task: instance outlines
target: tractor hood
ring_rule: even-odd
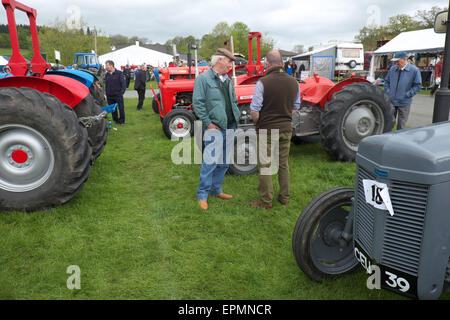
[[[80,82],[86,86],[88,88],[91,86],[94,81],[94,76],[87,72],[71,69],[64,69],[66,70],[61,70],[47,71],[46,74],[49,75],[58,75],[68,77],[76,80]]]
[[[405,181],[421,181],[425,184],[433,184],[450,181],[450,123],[443,123],[414,128],[401,130],[380,135],[367,137],[360,142],[356,159],[357,164],[370,163],[375,168],[374,173],[383,178],[397,179]],[[389,172],[396,173],[394,178]]]

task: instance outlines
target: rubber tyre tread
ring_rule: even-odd
[[[101,154],[107,142],[107,138],[108,134],[106,123],[106,119],[103,118],[92,126],[87,129],[89,139],[91,143],[92,148],[92,152],[94,159],[97,159]],[[84,99],[74,108],[75,112],[79,118],[98,115],[102,112],[101,106],[96,103],[94,97],[90,94]]]
[[[33,128],[44,136],[52,147],[55,159],[54,169],[47,181],[35,189],[25,192],[12,192],[0,189],[0,210],[11,210],[28,211],[43,210],[66,203],[79,193],[88,177],[92,166],[92,150],[89,143],[87,131],[81,123],[72,109],[53,96],[30,88],[0,88],[0,112],[2,116],[0,120],[0,125],[11,124],[20,124]]]
[[[339,203],[346,199],[350,200],[354,195],[354,188],[340,187],[336,188],[330,189],[316,196],[303,210],[296,223],[293,234],[292,241],[293,254],[300,269],[312,279],[317,282],[321,282],[325,279],[331,279],[343,275],[355,272],[360,269],[359,263],[350,269],[338,275],[325,273],[317,268],[314,264],[312,257],[311,259],[310,244],[311,238],[323,213],[324,213],[331,208],[330,203]]]
[[[191,124],[190,137],[194,137],[194,127],[195,117],[192,111],[190,111],[183,109],[172,109],[162,120],[162,127],[165,134],[168,139],[171,139],[171,134],[169,126],[171,120],[176,117],[180,115],[187,117],[190,121]]]
[[[353,162],[357,153],[346,146],[341,133],[339,131],[343,116],[348,108],[358,101],[363,100],[374,100],[382,110],[384,117],[384,123],[383,132],[387,132],[392,131],[395,123],[394,114],[394,108],[389,98],[381,88],[367,83],[356,83],[345,86],[339,91],[333,94],[331,100],[326,103],[324,112],[321,117],[320,133],[323,145],[325,150],[333,160]]]
[[[160,102],[161,100],[161,98],[160,93],[157,93],[155,99],[155,96],[152,100],[152,108],[155,113],[159,115],[159,108],[158,103],[156,99],[156,98],[157,98]]]
[[[107,103],[103,88],[100,86],[99,88],[94,82],[90,87],[89,89],[90,93],[94,99],[95,103],[99,105],[101,107],[103,107],[107,105]]]

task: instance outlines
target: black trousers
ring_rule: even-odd
[[[113,121],[117,123],[121,124],[125,123],[125,115],[124,104],[123,95],[120,95],[116,96],[107,96],[108,105],[109,104],[113,104],[117,102],[118,106],[114,112],[112,112]],[[120,117],[118,115],[118,111],[119,109]]]
[[[139,98],[138,102],[137,109],[140,110],[142,109],[145,98],[145,88],[143,89],[136,89],[138,94],[138,100]]]
[[[430,92],[430,94],[434,94],[437,90],[439,87],[439,86],[435,84],[432,88]]]

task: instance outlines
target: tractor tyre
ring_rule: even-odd
[[[257,144],[256,133],[255,129],[241,130],[237,129],[234,144],[233,156],[233,160],[229,167],[228,171],[230,174],[241,175],[248,175],[256,173],[258,171],[257,158]]]
[[[102,87],[96,84],[96,82],[94,82],[89,89],[90,93],[94,100],[96,104],[97,104],[101,107],[107,106],[107,101],[105,96],[104,91]]]
[[[195,116],[193,112],[188,110],[182,109],[174,109],[169,112],[165,116],[162,121],[163,130],[168,139],[174,139],[178,140],[187,137],[193,137],[194,133],[194,128]]]
[[[339,91],[334,93],[330,101],[327,102],[321,117],[320,133],[324,147],[328,154],[335,160],[352,162],[355,158],[359,143],[365,137],[384,133],[392,130],[395,122],[394,115],[394,108],[388,96],[379,87],[366,83],[358,83],[345,86]]]
[[[159,115],[160,114],[159,109],[158,103],[156,99],[159,99],[157,100],[161,101],[161,97],[159,93],[158,94],[157,93],[155,98],[154,96],[152,103],[152,107],[154,112]]]
[[[347,242],[339,238],[347,221],[354,194],[353,188],[336,188],[324,192],[313,199],[304,209],[299,217],[294,230],[292,242],[293,252],[297,263],[301,270],[305,273],[312,279],[318,282],[328,278],[332,278],[359,270],[360,266],[353,253],[353,241]]]
[[[89,143],[87,131],[81,123],[72,109],[53,96],[30,88],[0,88],[0,154],[0,210],[18,210],[31,211],[50,208],[54,206],[61,205],[72,199],[82,188],[89,175],[92,164],[92,150]]]
[[[105,144],[106,146],[108,131],[107,133],[106,119],[102,117],[102,119],[94,123],[91,127],[87,128],[89,138],[92,148],[92,152],[94,159],[97,159],[103,151]],[[100,114],[102,111],[101,106],[97,104],[95,100],[90,93],[86,98],[81,101],[74,109],[74,110],[79,118],[84,117],[94,116]]]

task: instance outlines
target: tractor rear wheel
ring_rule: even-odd
[[[342,232],[349,216],[349,211],[352,204],[351,198],[355,195],[353,188],[336,188],[324,192],[316,197],[305,207],[297,221],[293,234],[292,245],[295,258],[300,269],[304,272],[312,279],[319,282],[327,278],[331,278],[358,270],[360,266],[353,253],[353,241],[347,242],[340,238]]]
[[[105,96],[104,91],[99,82],[95,81],[91,86],[89,89],[90,93],[94,99],[95,103],[103,107],[107,105],[106,97]]]
[[[357,83],[345,86],[339,91],[333,94],[331,100],[326,103],[324,112],[321,117],[320,133],[324,147],[327,152],[334,160],[345,161],[349,162],[354,161],[359,143],[362,139],[368,136],[381,134],[392,130],[394,125],[394,108],[388,97],[383,90],[376,86],[366,83]]]
[[[48,208],[66,203],[76,195],[82,188],[90,173],[92,162],[92,151],[89,144],[87,131],[82,125],[74,111],[68,106],[62,103],[52,95],[29,88],[0,88],[0,154],[0,210],[23,210],[30,211]]]
[[[102,119],[94,123],[91,127],[87,128],[89,138],[92,148],[92,152],[94,159],[98,158],[102,152],[107,141],[107,135],[108,135],[106,123],[106,119],[102,118]],[[101,106],[97,104],[93,96],[90,93],[86,98],[81,101],[74,109],[76,113],[79,118],[83,117],[96,116],[102,112]]]
[[[163,130],[168,139],[172,139],[172,137],[177,139],[181,139],[187,137],[193,137],[194,133],[194,127],[195,117],[192,111],[187,110],[183,109],[173,109],[163,118],[162,122]]]

